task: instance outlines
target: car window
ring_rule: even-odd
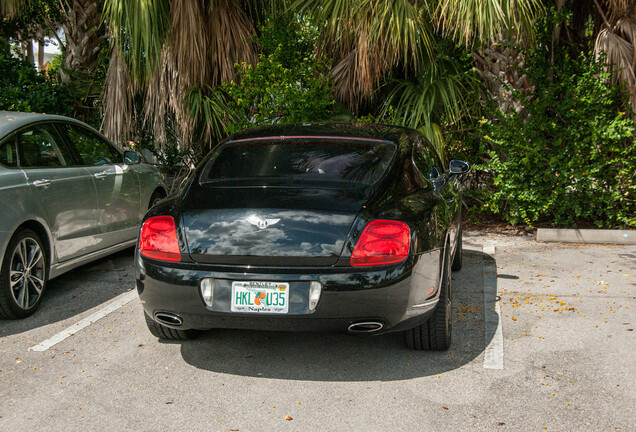
[[[88,130],[75,125],[68,124],[60,125],[66,133],[69,139],[76,148],[84,165],[99,165],[116,163],[121,161],[121,157],[117,151],[111,147],[111,145],[98,135]]]
[[[17,156],[15,148],[15,140],[13,137],[0,145],[0,164],[1,164],[7,167],[17,167]]]
[[[201,176],[201,183],[225,180],[279,178],[306,180],[330,181],[370,184],[375,183],[386,171],[396,150],[396,146],[391,143],[368,143],[352,141],[328,142],[317,140],[298,142],[256,142],[232,143],[220,148],[208,163]]]
[[[48,126],[38,126],[17,134],[17,142],[20,153],[20,165],[23,167],[66,167],[72,163],[72,158],[67,148],[59,143],[54,137],[53,131]]]

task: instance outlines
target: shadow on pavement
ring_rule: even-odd
[[[46,291],[39,308],[34,315],[20,320],[0,320],[0,338],[34,329],[43,326],[62,321],[80,314],[134,288],[134,248],[129,248],[122,251],[75,269],[52,280],[47,283]]]
[[[214,330],[207,332],[198,339],[181,343],[181,353],[184,360],[196,368],[221,373],[245,376],[304,381],[394,381],[434,375],[458,368],[473,361],[481,355],[494,335],[485,335],[485,320],[497,320],[497,315],[491,310],[484,312],[484,267],[497,268],[490,256],[478,251],[464,249],[464,266],[462,270],[453,274],[453,299],[454,319],[453,341],[450,349],[445,352],[421,352],[408,350],[404,345],[402,333],[395,333],[372,337],[351,336],[347,334],[267,332],[236,330]]]

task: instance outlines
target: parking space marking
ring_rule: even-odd
[[[495,257],[495,245],[485,245],[482,251],[493,259],[485,263],[483,267],[484,303],[485,334],[486,342],[491,338],[485,350],[483,366],[486,369],[504,369],[504,360],[503,337],[501,314],[497,284],[497,271]]]
[[[139,297],[138,296],[136,289],[130,291],[115,297],[112,301],[95,312],[39,344],[29,348],[29,351],[43,352],[90,325],[135,299]]]

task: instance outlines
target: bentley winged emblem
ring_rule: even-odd
[[[279,219],[262,219],[252,215],[245,219],[247,222],[259,228],[260,229],[264,229],[279,222],[281,220]]]

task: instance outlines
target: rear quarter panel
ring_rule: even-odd
[[[154,192],[157,188],[161,188],[165,194],[167,192],[167,188],[158,169],[151,165],[142,163],[133,166],[139,180],[140,188],[140,215],[139,220],[141,220],[146,213],[148,211],[151,197]]]

